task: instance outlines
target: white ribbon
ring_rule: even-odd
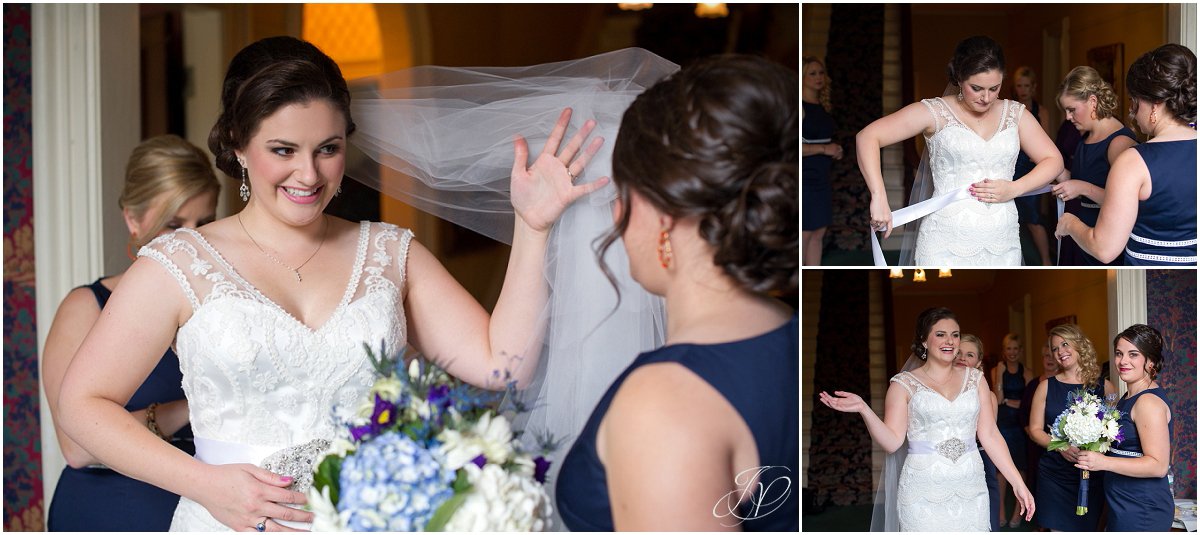
[[[955,202],[974,198],[970,195],[969,188],[973,185],[969,184],[950,192],[892,212],[892,225],[893,229],[931,214]],[[876,267],[887,267],[888,265],[882,251],[876,231],[870,231],[873,260]],[[1051,188],[1047,185],[1022,195],[1025,196],[1038,195],[1049,192]],[[1057,199],[1057,211],[1060,219],[1064,210],[1064,204],[1061,199]]]

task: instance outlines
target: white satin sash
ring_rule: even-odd
[[[896,210],[892,212],[892,225],[893,229],[931,214],[955,202],[968,199],[973,199],[969,192],[971,183],[948,193],[928,199],[919,203]],[[876,267],[888,267],[885,257],[884,257],[876,231],[870,231],[873,260]],[[1049,192],[1051,188],[1047,185],[1027,193],[1021,196],[1037,195]],[[1064,209],[1064,204],[1060,199],[1056,199],[1058,215],[1061,219]]]
[[[236,443],[200,437],[195,437],[195,458],[207,464],[213,465],[234,464],[251,464],[257,466],[268,456],[282,449],[276,446],[264,446]],[[275,523],[295,529],[311,530],[311,524],[281,520],[272,518]],[[283,504],[289,507],[303,510],[302,506],[297,505]]]

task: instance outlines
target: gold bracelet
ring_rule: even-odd
[[[160,430],[156,420],[156,409],[159,404],[157,403],[152,403],[147,407],[145,416],[146,420],[145,423],[147,428],[158,437],[165,440],[167,438]]]

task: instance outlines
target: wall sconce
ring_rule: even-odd
[[[654,5],[651,3],[618,3],[618,7],[622,10],[633,11],[639,11],[650,8]]]
[[[695,9],[695,16],[702,18],[718,18],[727,17],[729,14],[727,4],[723,3],[698,3]]]
[[[938,278],[952,278],[952,270],[948,268],[940,268],[938,271]]]
[[[903,269],[897,268],[890,269],[889,278],[894,279],[899,279],[903,278]]]
[[[916,269],[914,273],[913,280],[915,282],[926,282],[926,277],[924,269]]]

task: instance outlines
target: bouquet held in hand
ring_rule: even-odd
[[[1118,423],[1121,414],[1116,408],[1116,395],[1110,395],[1104,400],[1082,389],[1069,393],[1069,402],[1067,407],[1055,420],[1050,430],[1051,439],[1046,450],[1053,451],[1065,450],[1072,446],[1079,449],[1101,453],[1107,452],[1114,443],[1119,443],[1124,439],[1123,432]],[[1076,510],[1076,515],[1082,516],[1088,513],[1087,501],[1088,487],[1090,474],[1088,470],[1082,470]]]
[[[540,531],[550,528],[551,501],[542,484],[550,464],[545,457],[555,445],[549,437],[541,437],[538,456],[522,450],[508,418],[526,410],[513,395],[515,383],[497,375],[497,379],[506,381],[504,391],[488,392],[461,383],[436,366],[416,357],[406,367],[402,355],[378,360],[368,346],[367,350],[380,374],[353,422],[346,422],[345,431],[316,462],[312,486],[308,491],[310,508],[315,512],[313,531]]]

